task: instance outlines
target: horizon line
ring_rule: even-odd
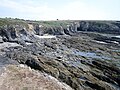
[[[2,19],[18,19],[28,21],[26,20],[35,21],[120,21],[118,18],[118,20],[114,19],[54,19],[48,20],[42,19],[38,20],[32,19],[28,19],[15,17],[0,17]]]

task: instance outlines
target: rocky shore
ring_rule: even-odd
[[[119,39],[120,31],[120,21],[54,21],[55,24],[50,24],[54,22],[52,21],[44,22],[30,21],[10,19],[11,20],[6,21],[6,19],[0,19],[0,68],[1,66],[0,73],[0,80],[2,80],[0,83],[0,90],[58,90],[114,90],[120,90],[120,37]],[[28,86],[31,85],[31,87]]]

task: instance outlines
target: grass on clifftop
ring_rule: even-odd
[[[54,26],[59,27],[60,26],[65,27],[71,23],[70,21],[64,21],[60,20],[62,21],[41,21],[40,24],[50,26]]]
[[[21,19],[17,19],[16,17],[16,19],[8,18],[0,18],[0,26],[11,25],[21,24],[22,25],[26,25],[26,22],[25,21]]]
[[[34,25],[38,24],[41,25],[45,26],[46,27],[61,27],[59,26],[65,27],[71,23],[73,22],[69,20],[63,20],[49,21],[37,21],[27,20],[15,18],[16,19],[10,18],[0,18],[0,26],[11,25],[16,25],[16,24],[20,25],[18,24],[23,25],[28,25],[26,24],[30,23]]]

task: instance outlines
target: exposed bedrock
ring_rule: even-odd
[[[26,21],[26,24],[12,24],[8,25],[8,24],[0,27],[0,67],[5,67],[9,65],[13,65],[12,71],[13,70],[15,70],[13,74],[12,73],[11,68],[6,68],[7,72],[7,74],[1,74],[4,76],[0,76],[1,80],[5,79],[9,79],[6,75],[13,75],[17,72],[18,81],[21,80],[21,75],[22,77],[23,75],[22,80],[29,80],[25,78],[27,77],[23,78],[25,76],[25,72],[24,74],[20,74],[19,70],[19,69],[24,71],[25,70],[26,72],[26,69],[19,68],[18,64],[22,65],[22,67],[27,65],[27,69],[28,71],[28,67],[34,69],[31,72],[37,71],[43,73],[47,73],[47,75],[50,75],[57,79],[57,82],[63,82],[70,86],[69,87],[68,90],[73,88],[75,90],[120,90],[120,38],[118,37],[120,33],[120,26],[119,22],[115,21],[71,21],[71,22],[64,25],[62,24],[55,26],[57,25],[51,26],[53,25],[41,25],[41,23],[31,22],[31,23]],[[33,79],[34,78],[34,74],[32,74],[32,77],[30,74],[30,81],[32,78],[33,82],[36,83]],[[61,88],[58,84],[57,84],[60,89],[58,90],[62,90],[63,85],[63,83]],[[3,86],[5,84],[7,83],[1,81]],[[18,82],[16,82],[21,85],[23,84]],[[20,75],[20,79],[18,78],[19,74]],[[12,82],[9,83],[6,84],[12,84]],[[39,81],[39,78],[36,79]],[[12,76],[10,76],[11,80]],[[47,85],[51,85],[53,84],[49,84]],[[54,89],[52,90],[56,90],[58,89]],[[4,86],[1,87],[4,88]],[[117,38],[116,36],[117,33]],[[24,82],[23,85],[25,84]]]

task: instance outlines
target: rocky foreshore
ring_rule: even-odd
[[[32,21],[22,21],[22,23],[14,21],[11,23],[2,24],[0,28],[0,68],[1,66],[0,73],[1,82],[0,85],[0,90],[58,90],[73,90],[71,89],[78,90],[120,90],[120,38],[118,37],[120,33],[120,23],[117,21],[70,21],[66,23],[68,24],[58,21],[53,21],[56,23],[60,23],[58,26],[54,25],[49,25]]]

